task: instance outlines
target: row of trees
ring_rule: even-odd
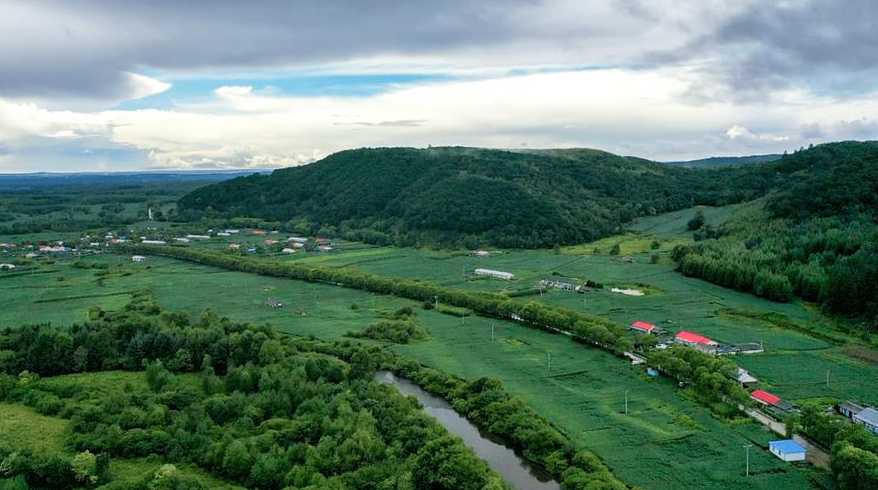
[[[576,341],[601,348],[618,355],[636,348],[634,338],[621,326],[606,319],[534,301],[523,302],[499,293],[483,293],[445,287],[424,281],[381,276],[349,268],[331,268],[292,262],[282,262],[200,250],[189,247],[177,247],[130,245],[124,248],[132,253],[161,255],[223,268],[271,276],[324,283],[406,298],[422,302],[432,302],[438,297],[442,304],[467,309],[484,316],[516,321],[525,325],[555,333],[566,332],[571,334]],[[694,366],[691,371],[679,373],[680,380],[693,381],[698,367],[710,373],[716,382],[712,384],[696,383],[695,387],[704,393],[702,398],[720,402],[736,394],[726,364],[711,361],[713,357],[691,349],[671,349],[662,354],[663,361],[669,357],[679,357],[681,362]],[[720,391],[712,393],[713,386],[720,386]],[[659,352],[649,352],[648,356],[659,355]],[[723,377],[727,377],[726,382],[717,381]],[[732,411],[738,405],[733,402]]]
[[[235,323],[208,313],[193,323],[184,315],[161,311],[148,295],[139,295],[123,310],[111,313],[93,310],[91,321],[68,328],[41,326],[2,331],[0,344],[4,362],[0,376],[0,399],[32,405],[40,411],[70,419],[67,445],[77,451],[127,458],[155,456],[169,462],[193,463],[218,476],[258,489],[328,489],[367,488],[503,490],[504,482],[456,438],[449,435],[436,421],[422,412],[416,401],[372,380],[372,376],[389,354],[350,344],[344,348],[280,336],[271,329]],[[41,376],[120,367],[145,371],[146,386],[110,386],[92,391],[72,382],[43,383]],[[19,464],[20,451],[1,455],[0,466],[8,476],[22,475],[30,482],[51,481],[51,489],[94,485],[97,481],[77,480],[73,465],[61,465],[47,476],[44,463]],[[195,480],[177,488],[203,488]],[[330,353],[334,350],[344,353],[345,360]],[[53,355],[57,361],[45,363]]]

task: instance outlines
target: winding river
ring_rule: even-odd
[[[454,410],[446,401],[427,392],[414,383],[407,379],[395,376],[392,372],[380,371],[374,376],[377,382],[395,386],[402,394],[414,396],[420,403],[425,411],[436,419],[450,432],[456,435],[508,483],[517,490],[560,490],[560,485],[548,475],[531,465],[512,450],[483,436],[476,427]]]

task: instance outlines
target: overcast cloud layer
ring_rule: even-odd
[[[126,170],[134,168],[206,168],[275,167],[306,163],[337,150],[359,146],[452,144],[499,147],[587,146],[656,159],[681,159],[715,155],[777,152],[827,140],[878,139],[878,4],[870,0],[753,2],[697,1],[490,0],[407,0],[212,2],[32,1],[0,1],[0,172],[63,170]]]

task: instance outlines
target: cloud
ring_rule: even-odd
[[[717,27],[677,48],[654,50],[644,58],[651,64],[664,65],[670,63],[699,67],[700,85],[692,94],[748,100],[770,99],[779,91],[794,88],[805,88],[815,93],[837,96],[857,96],[865,90],[875,90],[874,78],[878,73],[875,50],[878,45],[878,31],[875,27],[875,20],[878,15],[878,4],[872,0],[789,0],[780,2],[753,2],[737,13],[724,18]]]
[[[167,0],[144,2],[34,0],[5,3],[0,21],[0,93],[14,98],[53,97],[119,100],[144,94],[131,88],[131,73],[146,73],[167,81],[176,77],[227,76],[231,73],[274,73],[285,70],[393,71],[498,73],[523,68],[624,65],[642,52],[644,46],[670,48],[716,24],[714,19],[738,10],[715,1],[682,5],[670,0],[655,1],[642,5],[629,0],[610,2],[602,0],[438,0],[325,0],[320,2],[280,0],[253,2],[218,0],[205,7],[202,3]]]
[[[739,125],[734,125],[728,129],[725,134],[731,140],[767,141],[770,142],[782,142],[789,141],[789,136],[783,136],[767,134],[762,133],[758,134],[743,126]]]

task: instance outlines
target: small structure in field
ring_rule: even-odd
[[[770,452],[782,460],[787,462],[804,461],[806,458],[806,449],[793,440],[789,439],[787,440],[778,440],[769,442],[769,446]]]
[[[782,399],[778,396],[763,390],[756,390],[751,393],[751,398],[761,404],[765,406],[778,406]]]
[[[470,252],[470,255],[476,257],[487,257],[491,255],[489,251],[483,250],[474,250]]]
[[[553,276],[548,278],[547,278],[540,281],[539,286],[543,288],[553,288],[572,292],[577,290],[577,282],[575,279],[558,276]]]
[[[188,238],[183,238],[177,237],[179,238],[175,238],[175,241],[182,243],[190,243],[191,240]]]
[[[878,434],[878,410],[868,406],[852,417],[852,420],[856,423],[863,425],[869,431],[875,434]]]
[[[167,242],[163,240],[143,240],[142,239],[141,244],[156,245],[165,245]]]
[[[139,255],[135,255],[131,257],[132,262],[139,263],[143,262],[147,259],[145,258],[147,257]]]
[[[308,240],[307,238],[294,236],[295,237],[289,237],[287,241],[289,242],[293,242],[301,244],[305,244]]]
[[[236,250],[240,249],[240,244],[234,243],[230,243],[228,247],[229,249]]]
[[[188,233],[185,237],[191,240],[207,240],[211,238],[209,235],[189,234]]]
[[[217,236],[222,237],[230,237],[231,235],[230,233],[226,232],[219,232],[218,231]]]
[[[4,270],[9,271],[13,270],[17,267],[13,264],[7,263],[3,263],[1,264],[0,265],[0,270]]]
[[[630,359],[632,365],[637,365],[644,364],[648,361],[646,358],[640,355],[630,352],[623,352],[624,356]]]
[[[284,307],[282,306],[284,306],[282,302],[278,300],[273,298],[270,298],[265,300],[265,305],[273,309],[279,309]]]
[[[280,251],[283,253],[287,254],[291,254],[296,253],[296,250],[293,248],[284,248]]]
[[[507,272],[481,268],[476,268],[473,273],[478,276],[495,278],[500,279],[507,280],[511,280],[514,278],[514,274]]]
[[[659,333],[659,329],[656,325],[643,321],[638,320],[629,325],[629,329],[633,330],[640,333],[648,334]]]
[[[689,331],[681,331],[676,334],[675,339],[677,343],[691,347],[706,353],[713,354],[715,353],[719,344],[715,341],[705,336]]]
[[[270,246],[274,245],[278,243],[278,241],[273,239],[267,239],[263,241],[265,245]]]
[[[758,383],[758,379],[754,377],[746,370],[742,368],[738,367],[736,375],[736,379],[740,385],[744,388],[748,388]]]
[[[328,252],[333,250],[333,247],[329,245],[320,245],[319,247],[318,245],[318,250],[324,252]]]

